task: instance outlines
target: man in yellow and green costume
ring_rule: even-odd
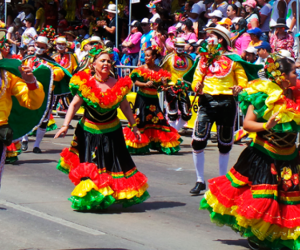
[[[0,79],[1,83],[0,92],[0,169],[0,185],[6,156],[6,147],[10,145],[11,143],[19,140],[23,136],[29,133],[37,126],[41,123],[45,116],[45,112],[49,104],[49,93],[51,90],[52,85],[50,80],[52,71],[49,68],[43,67],[33,72],[29,67],[22,66],[20,60],[10,59],[2,59],[0,62]],[[0,48],[4,46],[5,40],[6,30],[0,29]]]
[[[238,56],[230,53],[227,48],[232,46],[229,32],[225,27],[218,26],[205,29],[209,34],[208,38],[202,45],[200,49],[200,57],[195,62],[192,68],[182,79],[192,84],[192,88],[197,94],[201,94],[199,98],[199,109],[192,137],[193,156],[197,177],[197,181],[195,187],[189,192],[194,195],[199,194],[201,190],[205,190],[206,186],[204,178],[204,150],[210,135],[210,130],[214,122],[216,122],[219,153],[219,172],[221,176],[227,174],[227,167],[229,159],[229,153],[232,147],[234,135],[234,129],[237,112],[237,106],[234,97],[245,87],[249,80],[257,78],[257,71],[263,66],[255,66],[248,64]],[[244,71],[247,67],[247,72]]]

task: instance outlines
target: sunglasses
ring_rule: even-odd
[[[150,24],[148,24],[142,23],[141,26],[146,26]]]

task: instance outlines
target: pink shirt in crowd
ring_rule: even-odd
[[[193,40],[198,41],[197,37],[195,33],[192,32],[187,34],[182,34],[181,37],[182,38],[186,41],[191,40]]]
[[[251,40],[250,35],[247,33],[243,33],[241,36],[236,39],[235,43],[235,47],[237,51],[238,54],[241,55],[242,55],[242,54],[247,48]]]
[[[129,41],[134,44],[134,46],[130,48],[128,48],[128,53],[131,54],[135,53],[139,53],[140,49],[140,44],[142,33],[140,32],[135,32],[137,33],[131,34],[123,41],[125,42],[129,42]]]
[[[287,33],[286,32],[285,36],[279,39],[277,35],[275,34],[271,36],[270,41],[270,45],[272,49],[272,53],[274,53],[279,51],[282,49],[288,50],[292,55],[293,57],[294,55],[293,47],[294,43],[294,39],[292,35]]]

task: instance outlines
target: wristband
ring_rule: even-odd
[[[31,84],[36,83],[36,78],[34,76],[34,80],[31,82],[26,82],[27,84]]]
[[[263,126],[264,130],[268,130],[267,126],[266,128],[267,123],[263,123]]]
[[[62,127],[69,127],[69,124],[65,125],[67,124],[63,124]]]
[[[130,126],[132,128],[137,126],[137,124],[135,123]]]
[[[107,26],[105,25],[103,27],[105,30]]]

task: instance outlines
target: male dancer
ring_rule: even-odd
[[[206,186],[204,176],[204,150],[207,144],[209,138],[211,126],[216,122],[218,132],[217,134],[219,153],[219,174],[224,176],[227,172],[227,167],[229,159],[229,153],[232,147],[233,141],[235,121],[237,113],[237,107],[234,97],[247,85],[248,81],[257,78],[257,73],[261,66],[249,64],[241,60],[239,56],[229,53],[228,46],[232,47],[230,36],[230,32],[223,26],[217,25],[216,27],[212,27],[205,29],[210,35],[200,50],[200,59],[197,59],[192,69],[183,78],[192,82],[192,88],[198,95],[200,91],[198,115],[195,124],[192,138],[193,156],[197,177],[197,181],[195,187],[189,192],[194,195],[199,194],[201,190],[205,190]],[[246,73],[242,65],[247,65],[247,71]]]
[[[69,81],[72,76],[68,71],[58,64],[56,63],[54,59],[47,55],[48,47],[49,42],[47,37],[43,36],[39,36],[35,43],[36,55],[27,58],[23,61],[23,65],[27,66],[33,70],[39,68],[42,64],[52,68],[53,72],[52,78],[54,83],[51,95],[52,96],[51,100],[51,104],[48,110],[47,116],[45,118],[43,122],[37,130],[36,135],[36,140],[34,144],[33,153],[42,153],[40,147],[40,143],[46,132],[47,125],[49,121],[50,113],[51,115],[52,106],[54,95],[59,95],[66,94],[70,92],[68,87]],[[23,137],[22,142],[22,150],[25,151],[28,149],[28,137]]]
[[[166,56],[161,65],[162,68],[172,73],[171,81],[168,85],[174,85],[166,91],[166,100],[168,104],[168,112],[169,124],[173,127],[178,131],[182,128],[187,121],[191,118],[190,109],[191,103],[187,92],[189,85],[183,83],[182,79],[183,75],[189,71],[193,65],[193,61],[192,57],[188,54],[184,53],[185,42],[183,38],[176,38],[174,45],[175,45],[175,49],[173,52]],[[180,117],[178,113],[179,108],[181,115]]]

